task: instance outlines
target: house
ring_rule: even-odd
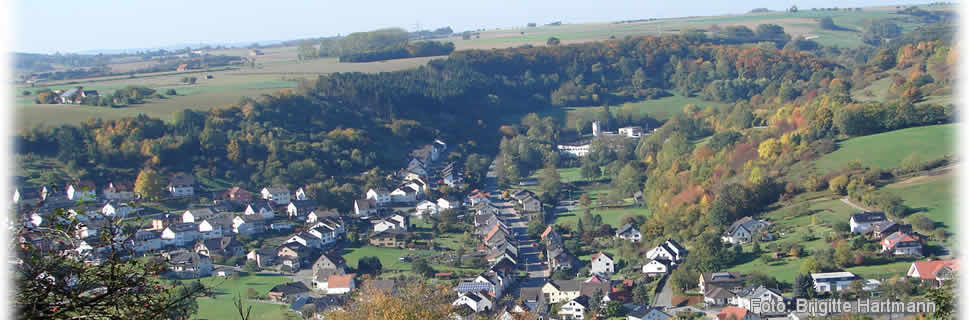
[[[35,188],[25,188],[21,187],[14,190],[13,199],[13,203],[16,205],[36,205],[42,200],[41,189]]]
[[[276,249],[269,247],[263,247],[263,248],[252,250],[245,256],[248,261],[255,261],[258,267],[263,268],[274,265],[276,263],[277,257]]]
[[[851,214],[850,223],[850,231],[853,233],[865,233],[871,230],[871,229],[874,224],[888,220],[883,212],[863,212],[859,213]]]
[[[912,232],[912,228],[911,225],[900,224],[893,221],[884,221],[873,224],[871,231],[874,238],[877,239],[882,239],[891,234],[900,231],[906,233]]]
[[[291,194],[288,188],[279,186],[272,186],[261,189],[261,193],[262,199],[273,202],[278,205],[288,205],[291,201]]]
[[[328,284],[331,275],[342,275],[346,273],[346,268],[345,261],[340,255],[329,253],[324,253],[315,261],[312,267],[313,273],[313,285],[320,290],[328,290]]]
[[[207,257],[201,256],[197,253],[182,249],[162,254],[168,260],[169,268],[175,277],[182,278],[195,278],[210,276],[213,269],[212,261]]]
[[[225,192],[225,199],[237,201],[244,203],[248,203],[252,201],[252,193],[239,187],[240,186],[236,186],[229,189]]]
[[[432,216],[437,215],[439,210],[439,206],[434,202],[429,201],[425,200],[417,204],[416,208],[416,212],[418,216],[430,215]]]
[[[946,281],[951,280],[955,278],[955,272],[959,271],[960,262],[954,258],[949,260],[917,261],[912,263],[907,273],[908,277],[918,278],[924,281],[935,281],[939,287]]]
[[[744,308],[732,306],[729,306],[722,309],[720,313],[717,314],[717,320],[760,320],[759,316],[752,312],[751,312]]]
[[[615,272],[615,263],[613,259],[606,253],[599,251],[599,252],[590,256],[591,264],[590,270],[590,274],[611,274]]]
[[[151,252],[156,251],[161,249],[162,245],[161,237],[161,232],[157,231],[149,230],[139,230],[135,232],[134,249],[136,253],[140,253]]]
[[[396,229],[406,232],[410,230],[410,216],[398,214],[394,214],[388,218],[388,221],[396,225]]]
[[[816,292],[820,293],[836,291],[839,291],[850,288],[850,283],[859,278],[851,272],[831,272],[829,273],[812,273],[811,275]]]
[[[490,194],[486,192],[482,192],[476,189],[468,195],[468,201],[472,207],[473,206],[481,202],[491,202],[490,198]]]
[[[618,129],[618,135],[633,138],[637,138],[642,136],[643,134],[643,128],[639,126],[631,126],[627,127],[623,127]]]
[[[107,186],[103,190],[103,194],[105,199],[112,201],[130,201],[135,199],[135,195],[133,189],[131,185],[127,183],[109,182]]]
[[[294,200],[296,201],[291,201],[287,207],[287,213],[290,218],[297,217],[303,217],[307,215],[318,207],[318,203],[314,200]]]
[[[765,220],[757,220],[748,216],[742,218],[735,222],[730,226],[722,237],[722,241],[733,244],[741,243],[739,244],[747,243],[753,240],[755,236],[760,233],[760,232],[771,224]]]
[[[170,225],[163,230],[161,234],[162,244],[165,245],[173,245],[178,247],[182,247],[194,242],[199,238],[199,234],[197,225],[192,223],[177,223]]]
[[[643,273],[649,276],[659,276],[667,274],[670,272],[670,267],[667,262],[656,260],[650,260],[649,262],[643,265],[642,270]]]
[[[355,274],[351,273],[352,274],[332,274],[328,277],[327,286],[327,294],[331,295],[340,294],[346,294],[350,292],[356,288]]]
[[[281,265],[289,267],[294,272],[298,271],[304,263],[309,264],[308,258],[310,255],[310,248],[299,243],[285,243],[276,249],[276,255],[279,260]]]
[[[761,286],[745,288],[745,289],[737,293],[736,297],[733,303],[735,305],[753,312],[759,314],[771,312],[775,312],[778,310],[761,310],[761,305],[771,305],[771,306],[783,304],[785,300],[780,291],[775,289],[765,287],[762,284]]]
[[[57,99],[59,103],[64,104],[74,104],[78,99],[76,98],[80,95],[81,87],[75,87],[66,90],[59,95]]]
[[[265,219],[271,219],[275,217],[275,214],[271,204],[265,200],[257,200],[247,205],[244,214],[248,216],[256,215],[260,216]]]
[[[393,294],[397,292],[396,281],[392,279],[374,279],[372,280],[365,281],[362,287],[368,287],[376,290],[380,290],[389,293]]]
[[[216,267],[218,268],[214,268],[213,273],[215,276],[222,277],[229,277],[236,273],[237,272],[233,269],[228,267]]]
[[[95,184],[91,181],[86,180],[82,181],[73,183],[67,185],[66,189],[66,195],[68,200],[77,201],[92,201],[97,200]]]
[[[169,182],[167,189],[171,194],[172,197],[185,197],[194,195],[194,186],[195,180],[193,176],[188,174],[182,173],[177,173],[170,177]]]
[[[312,224],[316,223],[322,219],[328,217],[339,217],[339,213],[334,209],[330,209],[326,210],[316,210],[312,211],[307,215],[306,222]]]
[[[724,272],[702,273],[698,282],[701,293],[707,290],[706,286],[714,286],[733,291],[737,291],[742,289],[745,281],[743,276],[738,272],[729,272]]]
[[[270,289],[267,295],[271,301],[278,302],[287,302],[295,299],[300,296],[304,296],[311,291],[303,282],[297,281],[278,285],[277,285]]]
[[[617,230],[615,237],[621,239],[629,241],[636,243],[640,242],[642,238],[642,234],[632,224],[629,223],[625,224]]]
[[[411,186],[406,185],[400,187],[396,189],[390,193],[392,202],[399,203],[414,203],[417,201],[418,191]]]
[[[732,301],[736,301],[736,294],[729,290],[718,286],[712,285],[708,285],[703,292],[704,302],[709,305],[714,306],[721,306],[726,305]]]
[[[662,309],[657,307],[643,306],[637,306],[631,310],[627,314],[627,320],[668,320],[674,317],[662,311]]]
[[[202,240],[197,242],[194,248],[194,252],[204,256],[210,257],[214,255],[222,256],[227,258],[231,257],[240,256],[245,254],[245,249],[242,243],[232,237],[221,237],[219,238]]]
[[[106,217],[119,217],[124,218],[134,210],[130,206],[120,203],[116,201],[109,201],[104,204],[101,209],[100,213]]]
[[[464,305],[469,307],[473,312],[487,312],[493,310],[494,306],[492,302],[488,296],[480,292],[467,292],[460,295],[452,304],[454,306],[459,306]]]
[[[182,215],[182,223],[198,223],[204,220],[215,216],[215,212],[209,208],[193,208],[185,211]]]
[[[368,241],[370,245],[377,247],[390,248],[402,248],[406,246],[407,242],[408,234],[403,232],[392,230],[371,234]]]
[[[295,193],[294,197],[296,201],[297,200],[312,200],[307,196],[306,192],[303,187],[299,187]]]
[[[161,231],[166,227],[172,224],[177,223],[182,223],[182,218],[180,215],[172,214],[164,214],[159,217],[154,218],[151,220],[152,226],[151,230],[156,230]]]
[[[377,210],[376,201],[371,199],[362,199],[354,201],[354,211],[357,216],[364,217],[376,214]]]
[[[688,253],[686,249],[670,238],[647,252],[647,258],[654,260],[663,260],[671,262],[671,265],[675,265],[683,261]]]
[[[320,238],[320,244],[323,246],[328,245],[340,239],[346,232],[344,224],[341,218],[337,217],[325,217],[321,219],[309,230],[307,232]]]
[[[225,235],[230,235],[233,231],[233,221],[234,217],[228,214],[223,214],[214,215],[203,220],[198,224],[200,236],[203,239],[210,239],[219,238]]]
[[[524,212],[540,212],[542,209],[542,205],[541,201],[534,197],[528,196],[520,201]]]
[[[564,304],[559,308],[558,315],[572,319],[584,319],[584,315],[586,311],[590,305],[590,296],[580,296],[575,298]]]
[[[391,203],[392,199],[390,192],[384,188],[372,188],[367,191],[365,199],[375,200],[377,206],[385,206]]]
[[[232,227],[233,233],[250,235],[263,233],[266,229],[266,219],[259,215],[243,215],[241,216],[235,216],[232,221],[233,222]]]
[[[899,231],[897,231],[885,237],[881,242],[883,253],[889,253],[893,255],[918,256],[922,256],[922,244],[921,240],[917,235],[913,235]]]
[[[449,209],[456,209],[461,207],[461,205],[460,201],[447,199],[443,198],[439,198],[436,203],[438,208],[442,210]]]
[[[544,284],[541,290],[542,293],[546,302],[551,304],[569,301],[578,297],[581,292],[582,282],[578,280],[553,280]]]

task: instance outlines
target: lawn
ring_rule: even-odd
[[[203,283],[214,288],[214,298],[198,298],[199,310],[193,319],[221,319],[234,318],[238,314],[233,302],[236,296],[240,296],[245,300],[249,288],[255,289],[259,295],[264,297],[273,286],[293,281],[285,276],[251,274],[235,280],[231,278],[212,277],[202,278]],[[295,315],[284,310],[280,309],[280,305],[265,303],[246,301],[244,303],[252,306],[252,314],[254,318],[263,319],[287,319]]]
[[[899,196],[903,199],[905,205],[911,208],[918,210],[927,217],[940,224],[946,231],[950,235],[955,233],[955,210],[954,201],[955,197],[953,176],[950,174],[945,174],[947,175],[918,178],[920,180],[912,183],[903,183],[888,185],[883,189]],[[954,240],[951,236],[947,242]]]
[[[620,222],[623,216],[632,215],[649,216],[649,210],[645,207],[627,207],[629,208],[609,209],[603,209],[595,208],[590,212],[594,215],[601,215],[604,224],[608,224],[616,228],[621,226]],[[583,211],[572,211],[560,213],[556,215],[555,224],[569,224],[574,226],[583,213]],[[589,223],[584,221],[583,223],[587,224]]]
[[[957,130],[957,124],[938,125],[910,128],[872,135],[853,138],[840,142],[836,151],[823,156],[814,163],[816,171],[823,173],[839,169],[852,160],[857,160],[866,166],[875,166],[885,169],[898,167],[905,158],[916,153],[922,161],[934,160],[955,153],[954,141]]]
[[[384,271],[410,271],[412,264],[409,262],[403,262],[399,260],[401,256],[408,254],[415,254],[419,256],[431,256],[435,252],[427,250],[415,250],[391,248],[367,247],[358,248],[347,248],[341,254],[345,260],[347,265],[351,267],[356,267],[361,258],[367,256],[376,256],[381,262]],[[439,271],[452,272],[479,272],[483,270],[466,267],[457,267],[453,265],[443,263],[434,259],[427,260],[433,268]]]

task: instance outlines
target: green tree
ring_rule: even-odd
[[[358,262],[357,271],[363,274],[369,274],[375,276],[379,274],[382,270],[382,264],[380,260],[376,257],[372,256],[362,257]]]
[[[542,174],[541,185],[543,192],[553,198],[557,198],[557,197],[561,191],[561,179],[555,164],[550,162],[544,167]]]
[[[798,273],[805,274],[818,273],[822,271],[821,267],[814,257],[806,257],[802,262]]]
[[[597,179],[602,176],[602,171],[600,167],[596,164],[591,161],[583,161],[582,165],[580,169],[580,173],[583,178],[587,180],[593,180]]]
[[[165,185],[160,175],[155,171],[151,169],[144,169],[137,176],[134,187],[134,192],[143,198],[153,200],[157,200],[161,198],[164,190]]]
[[[641,183],[645,180],[643,170],[635,166],[631,163],[627,163],[620,171],[616,179],[617,182],[616,189],[623,197],[630,196],[635,192],[642,189]]]

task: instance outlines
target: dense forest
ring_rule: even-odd
[[[499,128],[508,114],[516,119],[530,112],[564,107],[607,105],[642,99],[666,90],[728,104],[722,108],[689,106],[635,146],[601,149],[587,160],[615,168],[612,172],[636,172],[623,190],[644,190],[652,215],[643,232],[651,239],[667,234],[690,240],[710,226],[716,226],[769,204],[790,190],[779,177],[787,164],[833,151],[832,138],[841,135],[860,135],[952,120],[950,107],[920,103],[925,93],[950,88],[955,57],[950,28],[935,26],[902,36],[883,46],[852,49],[790,45],[789,36],[760,44],[726,44],[685,32],[683,36],[639,37],[570,45],[453,52],[448,59],[436,59],[417,69],[377,74],[335,73],[301,85],[298,90],[266,95],[204,112],[182,110],[169,122],[144,116],[116,121],[90,120],[79,126],[41,127],[23,131],[15,137],[20,155],[57,157],[78,177],[106,180],[117,174],[131,179],[144,167],[167,173],[183,171],[253,187],[269,184],[310,185],[323,204],[343,209],[365,188],[381,184],[385,172],[403,165],[407,150],[439,136],[454,147],[451,159],[465,161],[464,154],[495,154],[500,144],[505,164],[528,170],[542,167],[552,156],[560,132],[554,119],[531,119],[509,129]],[[879,102],[857,102],[850,95],[851,88],[880,79],[891,68],[911,70],[909,76],[892,79],[891,100]],[[695,148],[689,141],[712,136],[715,143]],[[756,30],[773,35],[784,32],[770,25]],[[656,121],[648,118],[610,119],[619,122]],[[818,189],[832,177],[812,177]],[[765,124],[768,130],[754,131],[746,129]],[[379,42],[400,43],[390,35]],[[340,40],[352,45],[353,34]]]

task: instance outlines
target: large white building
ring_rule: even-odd
[[[831,272],[829,273],[815,273],[811,274],[814,283],[815,291],[820,293],[823,292],[839,291],[850,288],[850,286],[853,281],[858,279],[858,277],[852,273],[848,272]]]
[[[587,155],[590,151],[590,144],[586,143],[587,144],[575,145],[558,145],[557,148],[559,152],[577,157],[583,157]]]

